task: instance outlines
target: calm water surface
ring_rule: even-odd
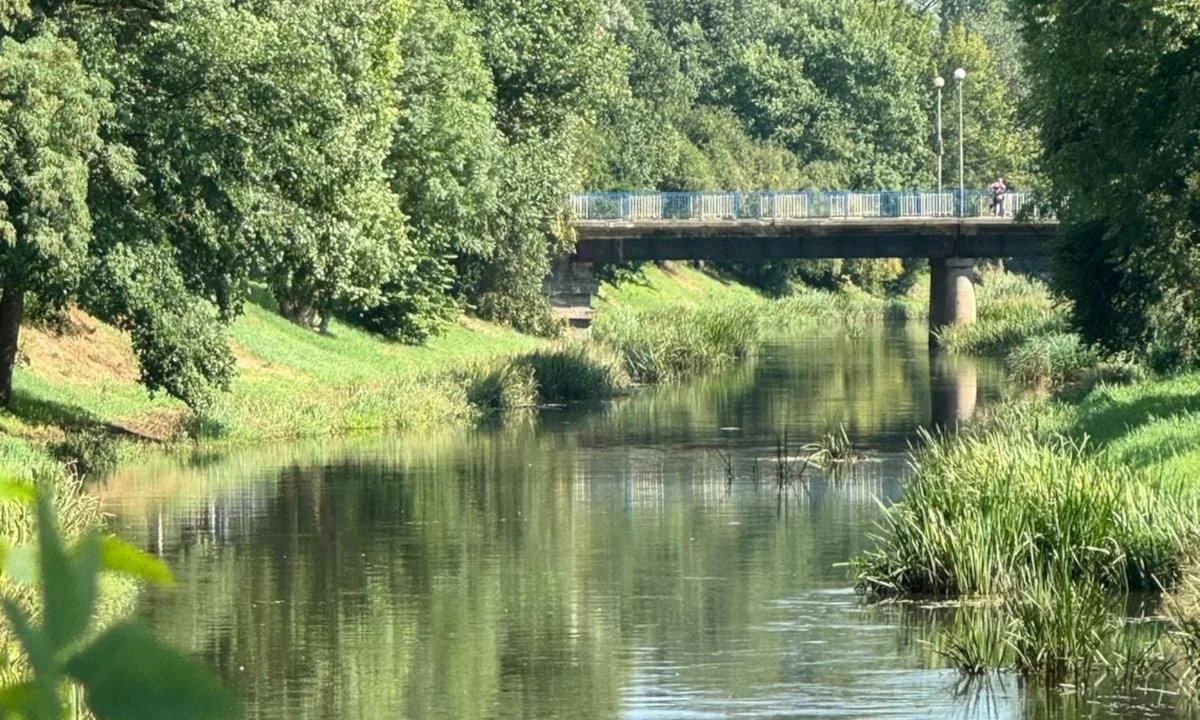
[[[286,446],[158,460],[117,474],[104,491],[118,531],[169,560],[180,583],[175,593],[147,595],[143,614],[169,641],[206,659],[242,692],[250,719],[392,718],[1067,717],[1157,717],[1169,714],[1157,697],[1082,703],[1025,690],[1011,677],[964,689],[929,646],[947,611],[912,605],[864,605],[840,563],[869,546],[880,500],[895,499],[905,470],[904,450],[918,426],[967,416],[999,393],[1000,373],[994,365],[929,358],[923,326],[878,329],[855,341],[832,335],[778,343],[729,373],[596,408],[553,411],[493,428],[425,436]],[[872,458],[843,479],[813,477],[808,488],[780,496],[772,486],[780,440],[797,447],[841,426]]]

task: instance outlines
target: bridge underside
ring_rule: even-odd
[[[929,258],[931,273],[930,326],[933,331],[952,324],[969,324],[975,320],[975,301],[972,277],[976,258],[1014,258],[1035,262],[1042,259],[1056,225],[1044,222],[1018,222],[997,218],[895,218],[849,219],[835,218],[793,220],[635,221],[581,221],[576,224],[577,240],[575,255],[559,263],[548,285],[555,308],[574,325],[586,326],[590,320],[591,294],[596,286],[590,272],[592,264],[634,261],[700,260],[749,263],[789,259],[858,258]]]
[[[750,262],[786,259],[921,257],[933,259],[964,258],[1026,258],[1042,256],[1044,241],[1054,234],[1054,223],[1020,223],[1002,219],[980,218],[959,219],[897,218],[893,219],[822,219],[779,221],[742,220],[736,221],[648,221],[629,222],[583,221],[576,224],[577,240],[575,261],[592,263],[634,261],[697,260]]]

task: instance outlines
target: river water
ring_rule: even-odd
[[[858,599],[844,562],[870,545],[880,505],[899,497],[907,446],[920,426],[966,417],[1001,393],[1000,368],[981,361],[929,358],[924,326],[876,328],[857,340],[831,333],[775,343],[737,368],[680,386],[652,389],[611,404],[508,419],[494,427],[421,436],[303,444],[158,459],[120,472],[103,489],[116,531],[165,557],[180,583],[172,593],[147,592],[143,616],[170,642],[210,662],[244,696],[248,719],[398,718],[1047,717],[1151,717],[1162,714],[1146,700],[1085,704],[1026,690],[1005,676],[966,688],[941,662],[930,641],[946,611],[917,604],[869,605]],[[868,458],[842,477],[813,474],[781,494],[776,486],[779,447],[787,437],[787,458],[801,455],[800,446],[841,427]]]

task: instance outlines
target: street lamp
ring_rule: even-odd
[[[942,129],[942,97],[945,80],[940,75],[934,78],[934,86],[937,90],[937,131],[938,153],[938,194],[941,195],[943,188],[943,167],[944,147]]]
[[[960,217],[965,215],[964,157],[963,111],[963,85],[967,75],[966,70],[960,67],[954,71],[954,76],[957,83],[959,106],[959,189]]]

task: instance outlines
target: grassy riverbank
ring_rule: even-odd
[[[1118,386],[1101,384],[1077,403],[1043,400],[1005,406],[953,437],[933,438],[917,455],[903,501],[887,510],[880,548],[855,560],[859,582],[872,594],[973,599],[952,636],[944,640],[949,658],[966,671],[1012,666],[1054,682],[1086,683],[1102,669],[1128,670],[1135,654],[1168,676],[1200,661],[1199,623],[1183,617],[1149,634],[1124,620],[1126,595],[1180,588],[1198,559],[1200,534],[1200,373]]]
[[[1126,382],[1144,377],[1144,373],[1133,363],[1103,356],[1093,348],[1087,346],[1068,326],[1069,304],[1053,297],[1044,283],[1034,278],[1004,272],[984,266],[980,270],[977,288],[978,321],[972,325],[948,327],[936,339],[945,351],[957,354],[998,356],[1004,359],[1014,379],[1025,386],[1047,389],[1069,389],[1080,395],[1101,380]]]

